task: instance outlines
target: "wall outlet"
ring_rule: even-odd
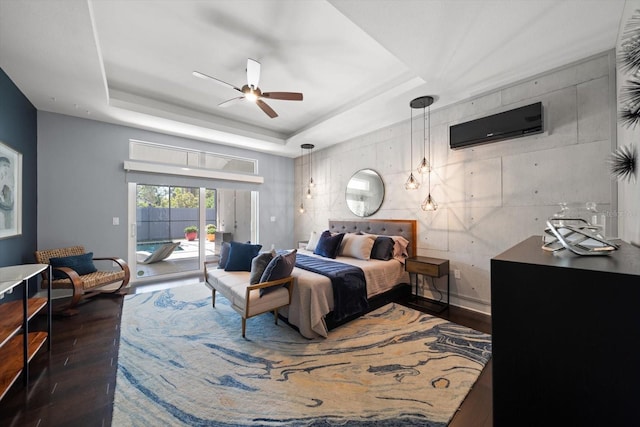
[[[460,279],[461,277],[461,273],[459,269],[454,269],[454,275],[455,279]]]
[[[119,217],[113,217],[112,220],[112,225],[116,226],[120,224]]]

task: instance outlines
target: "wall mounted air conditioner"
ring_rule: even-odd
[[[533,104],[463,123],[458,124],[450,127],[450,148],[457,149],[479,144],[520,137],[543,132],[543,112],[541,101]]]

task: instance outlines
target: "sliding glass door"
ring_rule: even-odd
[[[129,184],[130,214],[129,262],[133,279],[142,281],[160,276],[168,278],[200,273],[203,269],[203,262],[216,260],[219,253],[222,242],[234,240],[245,241],[256,241],[257,193],[245,190],[233,190],[164,185]]]
[[[200,212],[200,188],[149,185],[137,184],[136,189],[136,277],[143,277],[186,272],[199,270],[200,260],[200,246],[202,242],[199,238]]]

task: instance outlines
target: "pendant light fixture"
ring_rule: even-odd
[[[313,179],[311,175],[311,166],[312,158],[311,156],[314,145],[312,144],[306,143],[301,145],[301,149],[308,150],[308,170],[309,174],[307,190],[306,196],[307,200],[312,198],[311,188],[315,185],[313,181]]]
[[[304,200],[303,193],[303,185],[302,185],[304,173],[304,160],[303,147],[301,144],[300,171],[300,179],[301,197],[301,201],[299,209],[299,211],[301,214],[305,212],[303,201]]]
[[[422,210],[427,211],[433,211],[437,210],[438,206],[436,202],[433,198],[430,192],[431,187],[430,184],[430,178],[433,164],[431,155],[430,132],[430,106],[436,99],[432,96],[424,96],[413,99],[410,104],[412,108],[423,108],[423,125],[427,134],[425,139],[427,146],[425,149],[425,155],[418,168],[419,173],[427,173],[428,179],[428,194],[421,205]],[[428,114],[425,121],[425,109],[428,108]]]
[[[423,174],[431,172],[430,157],[430,153],[427,154],[427,142],[430,148],[430,105],[434,102],[434,98],[430,96],[425,96],[414,99],[411,103],[412,108],[423,108],[423,158],[417,169],[418,173]],[[428,115],[425,115],[425,111],[428,111]],[[429,159],[427,159],[427,155],[429,155]]]
[[[315,183],[312,176],[312,172],[313,166],[312,162],[313,158],[313,151],[314,145],[312,144],[304,144],[308,146],[309,146],[309,174],[310,176],[309,181],[309,185],[310,189],[315,187]]]
[[[411,166],[410,169],[410,175],[405,184],[405,190],[415,190],[419,188],[420,184],[415,178],[412,171]],[[413,114],[412,112],[414,107],[412,105],[415,100],[410,102],[410,144],[411,142],[410,151],[410,166],[413,159],[413,125],[412,127],[413,121]]]

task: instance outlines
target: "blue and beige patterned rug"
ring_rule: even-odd
[[[240,316],[231,309],[226,299],[218,294],[215,309],[211,305],[211,292],[201,283],[145,294],[127,295],[124,302],[113,417],[113,426],[378,426],[446,426],[476,380],[491,354],[491,336],[396,304],[390,304],[332,331],[327,339],[307,340],[280,320],[276,326],[270,313],[247,320],[247,339],[242,339]]]

